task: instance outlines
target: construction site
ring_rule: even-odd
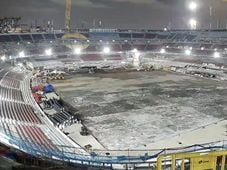
[[[214,29],[212,23],[207,24],[209,28],[201,30],[194,17],[189,21],[189,29],[171,29],[167,27],[158,30],[154,29],[138,29],[96,28],[74,29],[72,25],[73,18],[72,11],[76,1],[66,0],[64,4],[57,4],[65,9],[64,29],[55,30],[53,21],[48,21],[45,26],[41,26],[36,23],[29,26],[21,23],[21,17],[0,17],[0,158],[0,169],[60,169],[129,170],[133,169],[144,170],[148,169],[159,170],[176,169],[187,170],[225,170],[227,166],[227,144],[226,140],[227,130],[227,30],[218,28]],[[194,1],[189,3],[189,10],[195,10],[200,4]],[[210,6],[210,17],[216,6]]]

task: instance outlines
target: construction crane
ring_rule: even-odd
[[[72,0],[66,0],[66,4],[65,17],[65,29],[69,31],[71,26],[71,12],[72,4]]]

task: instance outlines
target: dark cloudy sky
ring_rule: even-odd
[[[93,20],[96,20],[96,24],[101,19],[104,28],[141,28],[158,29],[166,27],[169,23],[173,28],[187,28],[188,21],[192,14],[187,10],[186,5],[188,0],[73,0],[72,23],[73,27],[80,27],[83,25],[86,27],[92,27]],[[64,24],[64,11],[65,9],[64,4],[65,0],[0,0],[0,16],[22,16],[22,23],[29,23],[29,25],[37,20],[40,25],[43,25],[44,21],[53,19],[56,28],[62,28]],[[224,0],[195,0],[200,4],[197,12],[194,17],[198,20],[200,28],[208,27],[210,18],[209,15],[209,5],[212,4],[214,8],[213,13],[213,25],[217,26],[218,21],[221,28],[224,28],[227,23],[227,2],[220,2]]]

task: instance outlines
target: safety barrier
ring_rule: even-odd
[[[181,165],[180,161],[184,160],[185,166],[187,162],[192,162],[194,167],[195,163],[192,161],[196,161],[199,156],[206,154],[210,156],[218,156],[227,155],[227,151],[212,151],[213,150],[222,150],[227,149],[227,141],[219,141],[215,143],[208,143],[204,145],[195,145],[187,147],[162,149],[149,150],[145,151],[154,154],[146,154],[142,156],[131,156],[130,153],[140,150],[129,150],[129,155],[110,156],[104,156],[97,154],[91,150],[87,152],[91,154],[78,154],[78,150],[82,148],[76,148],[69,146],[56,146],[56,149],[51,148],[47,149],[42,146],[38,147],[34,147],[34,143],[29,142],[31,141],[21,139],[16,136],[11,135],[11,137],[0,134],[0,137],[6,139],[8,145],[13,146],[18,149],[34,156],[64,161],[65,162],[75,163],[85,165],[100,166],[104,166],[111,167],[114,165],[124,165],[133,164],[137,165],[147,163],[145,164],[155,165],[157,160],[157,166],[158,170],[163,170],[164,165],[171,166],[175,166],[170,162],[176,162],[175,167]],[[204,152],[212,150],[211,153]],[[141,152],[145,152],[143,149]],[[222,143],[224,145],[219,145]],[[220,157],[217,158],[220,159]]]

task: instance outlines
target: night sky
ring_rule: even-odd
[[[102,28],[127,28],[162,29],[168,25],[173,29],[188,28],[188,21],[192,16],[198,20],[198,28],[208,28],[210,20],[209,11],[209,6],[213,5],[213,16],[212,20],[214,25],[220,28],[225,28],[227,24],[227,2],[221,2],[224,0],[196,0],[199,4],[199,8],[195,14],[192,14],[186,7],[188,0],[73,0],[72,17],[72,28],[91,27],[96,23],[96,28],[98,21],[102,20]],[[64,17],[65,5],[64,7],[65,0],[0,0],[0,17],[9,16],[18,16],[22,17],[21,23],[30,25],[36,21],[37,21],[39,25],[47,25],[47,20],[54,20],[55,29],[63,28],[64,24]]]

